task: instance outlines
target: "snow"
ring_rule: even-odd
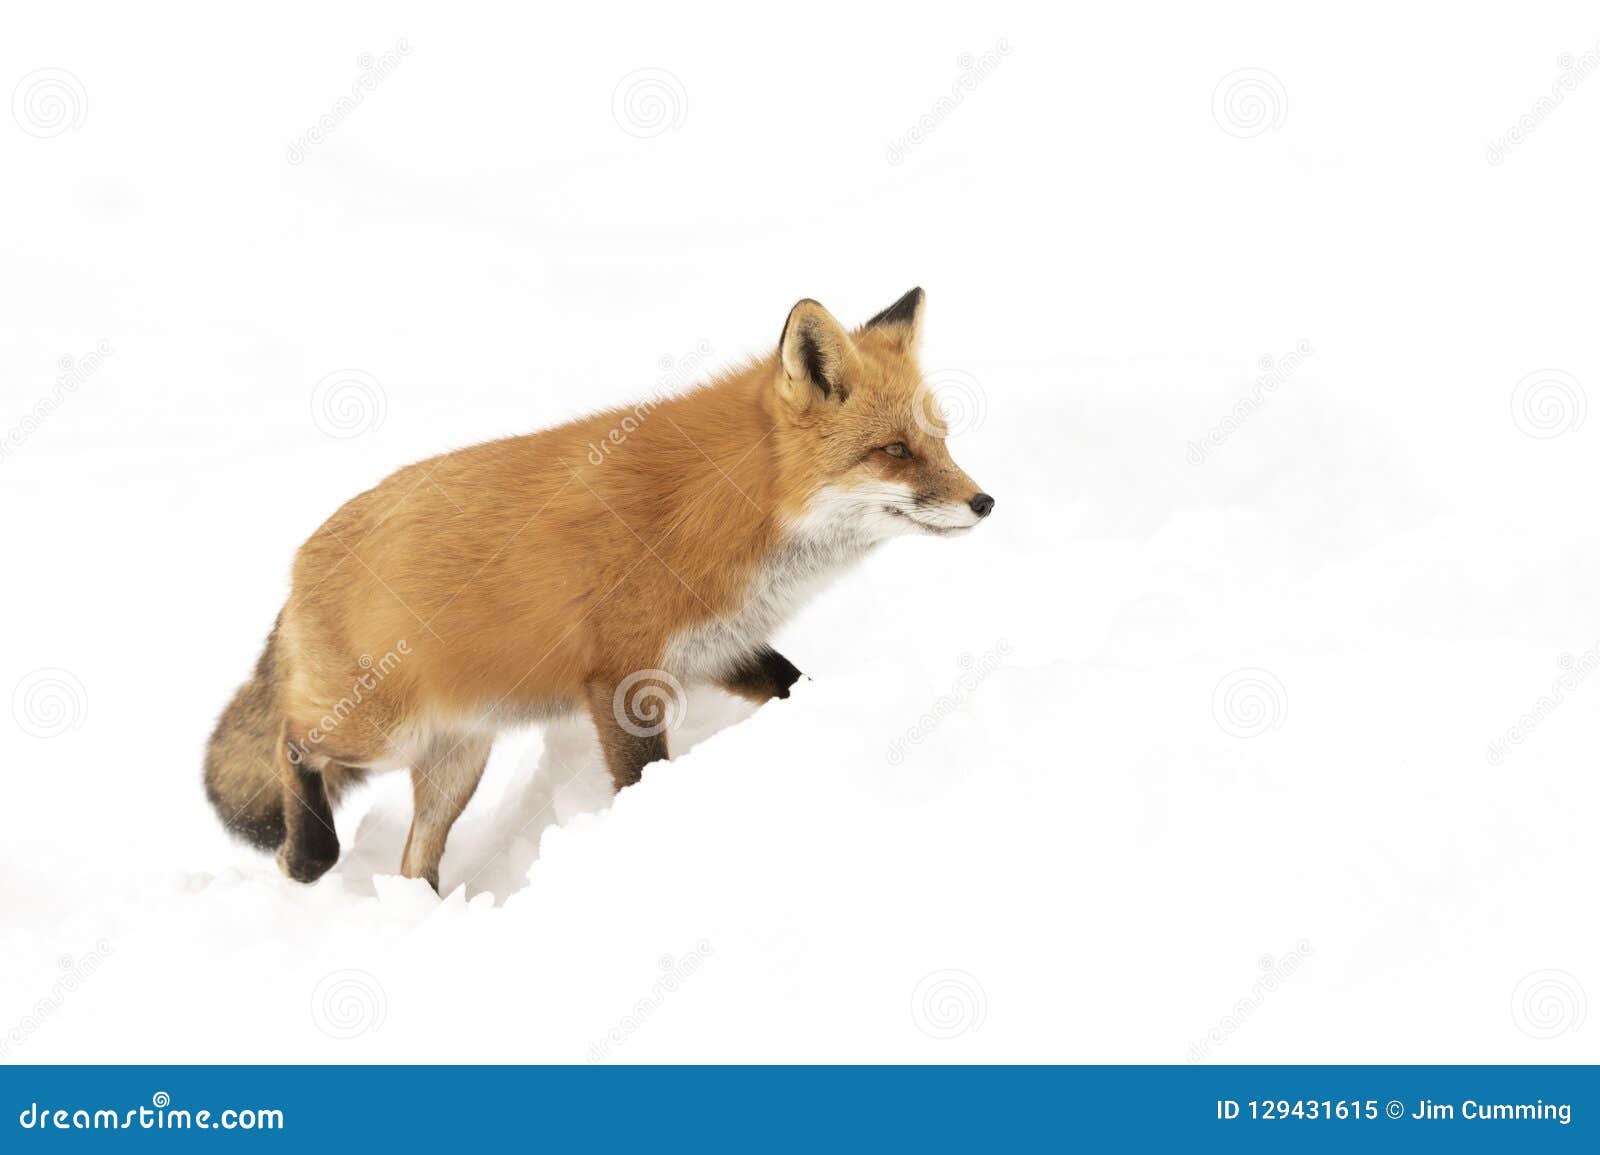
[[[0,75],[68,68],[89,94],[83,125],[48,140],[0,130],[8,276],[0,280],[2,424],[15,430],[72,359],[95,367],[0,462],[8,531],[0,836],[0,1061],[1600,1061],[1583,1009],[1600,984],[1594,827],[1599,563],[1591,506],[1600,473],[1586,393],[1600,381],[1593,317],[1595,93],[1582,86],[1496,165],[1483,150],[1549,87],[1558,53],[1590,51],[1589,24],[1534,13],[1440,50],[1426,21],[1390,12],[1381,44],[1351,24],[1292,30],[1245,7],[1130,28],[1131,16],[997,7],[912,21],[852,7],[760,39],[783,65],[829,58],[829,85],[792,88],[726,43],[715,22],[581,13],[484,16],[376,6],[335,13],[291,5],[281,23],[220,47],[106,7],[89,37],[59,12],[21,12]],[[283,601],[291,550],[341,501],[409,460],[642,395],[771,341],[794,298],[815,295],[846,321],[867,317],[917,282],[930,292],[925,363],[974,405],[951,449],[999,504],[966,538],[893,541],[821,596],[774,640],[810,678],[759,711],[698,688],[666,762],[615,801],[582,720],[504,736],[442,864],[443,897],[395,875],[410,810],[404,778],[383,778],[340,810],[341,864],[309,888],[224,837],[199,788],[203,741]],[[1267,68],[1290,94],[1282,126],[1242,140],[1212,119],[1217,79],[1241,68]],[[666,68],[688,93],[682,123],[642,139],[612,118],[619,77]],[[283,152],[360,74],[354,58],[405,38],[414,50],[294,165]],[[895,164],[882,154],[1001,35],[1013,51]],[[341,367],[378,386],[354,414],[313,408]],[[1223,419],[1277,371],[1235,427]]]

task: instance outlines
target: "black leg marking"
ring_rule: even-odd
[[[801,676],[801,671],[779,653],[769,647],[762,646],[744,660],[720,682],[730,692],[758,701],[766,701],[773,697],[784,699],[789,696],[791,688]]]
[[[326,787],[321,773],[291,762],[289,775],[285,782],[284,809],[287,835],[280,852],[280,862],[286,874],[296,881],[313,882],[337,862],[340,849]]]

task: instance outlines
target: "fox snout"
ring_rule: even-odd
[[[907,518],[923,531],[939,535],[961,534],[975,528],[994,509],[995,499],[969,483],[958,488],[950,487],[940,491],[922,491],[913,498],[909,508],[899,508],[892,500],[887,507],[889,512]],[[891,489],[887,496],[894,495]]]

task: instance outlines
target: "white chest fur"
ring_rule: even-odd
[[[771,637],[801,606],[868,551],[874,542],[864,536],[802,521],[791,526],[791,532],[751,574],[739,609],[730,616],[710,619],[683,630],[669,642],[663,662],[666,669],[681,679],[713,680],[730,672]]]

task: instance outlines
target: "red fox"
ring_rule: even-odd
[[[477,787],[497,729],[579,709],[589,711],[616,788],[636,783],[647,763],[667,757],[664,713],[684,681],[707,681],[756,702],[787,697],[801,672],[766,643],[777,627],[829,578],[888,538],[909,533],[960,535],[989,515],[995,503],[954,463],[945,446],[946,428],[916,365],[925,294],[916,288],[852,333],[809,298],[791,309],[775,351],[679,396],[586,417],[553,429],[460,449],[405,468],[341,507],[297,552],[290,591],[251,678],[234,695],[208,742],[206,791],[228,831],[271,851],[290,879],[313,882],[339,858],[331,808],[343,790],[371,770],[410,769],[415,810],[400,870],[435,887],[448,833]]]

